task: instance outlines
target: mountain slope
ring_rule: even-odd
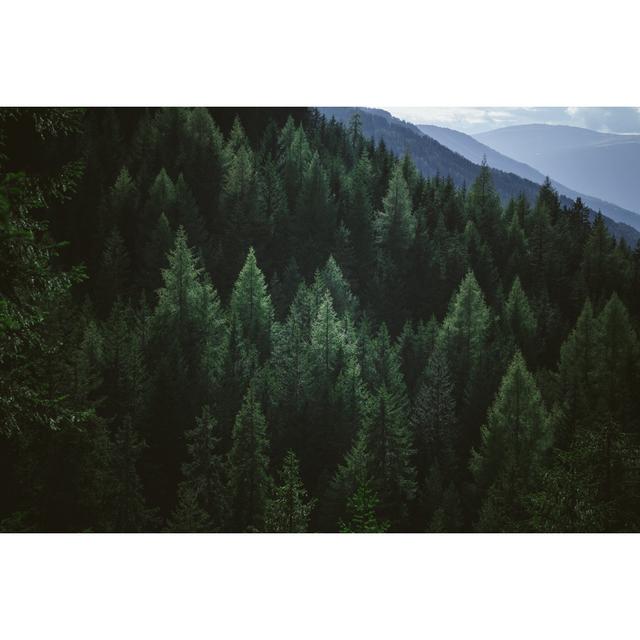
[[[555,179],[575,190],[588,193],[634,211],[640,211],[640,136],[602,133],[581,128],[555,125],[521,125],[494,130],[474,136],[477,140],[501,153],[528,164],[546,174],[553,175]]]
[[[499,152],[467,134],[448,128],[431,125],[417,125],[418,129],[450,149],[478,165],[485,156],[489,166],[504,171],[514,173],[526,179],[541,184],[545,181],[545,175],[527,164],[518,161]],[[555,180],[551,177],[551,182],[559,193],[573,199],[580,197],[587,206],[596,211],[600,211],[617,222],[621,222],[630,225],[640,232],[640,214],[628,210],[590,195],[578,192]]]
[[[388,148],[398,155],[409,153],[418,169],[428,178],[438,175],[451,177],[456,185],[470,185],[478,175],[480,167],[420,131],[416,126],[398,119],[384,110],[352,107],[332,107],[330,108],[318,108],[320,112],[341,122],[349,122],[355,111],[361,115],[363,135],[373,138],[377,141],[383,139]],[[539,184],[516,175],[495,169],[491,169],[494,184],[503,202],[523,194],[531,203],[535,202],[539,189]],[[617,222],[605,215],[605,223],[609,231],[616,237],[623,238],[633,247],[640,239],[640,232],[629,225]],[[571,199],[560,195],[560,202],[565,206],[571,206]],[[592,219],[596,214],[591,210]]]

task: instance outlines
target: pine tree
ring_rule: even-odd
[[[365,423],[366,445],[371,457],[371,472],[376,490],[380,498],[380,511],[392,520],[393,524],[399,525],[406,516],[408,505],[414,498],[416,490],[415,468],[412,463],[413,450],[410,433],[407,427],[407,414],[402,398],[391,392],[383,384],[372,397]]]
[[[496,257],[502,257],[502,230],[501,219],[502,211],[499,196],[494,187],[490,169],[484,157],[478,176],[469,190],[467,204],[468,216],[474,223],[483,239]]]
[[[255,397],[254,391],[250,388],[245,395],[241,408],[235,420],[232,437],[232,444],[227,463],[230,501],[233,517],[233,530],[238,532],[261,530],[264,525],[265,510],[271,482],[268,472],[269,459],[267,452],[268,448],[267,425],[260,406]]]
[[[519,277],[516,276],[504,308],[505,318],[518,348],[529,358],[533,355],[532,350],[532,343],[537,326],[537,322],[521,284]]]
[[[170,533],[205,533],[211,531],[211,521],[209,515],[200,505],[196,494],[192,487],[188,485],[182,484],[178,487],[178,502],[176,507],[167,522],[165,530]]]
[[[204,407],[200,417],[196,418],[196,427],[186,432],[188,460],[182,467],[183,479],[178,489],[178,505],[169,522],[169,529],[175,531],[219,531],[224,527],[226,519],[226,501],[222,457],[218,452],[220,438],[216,435],[217,429],[216,420],[210,415],[209,408]]]
[[[150,522],[151,512],[146,506],[143,487],[138,474],[137,466],[142,450],[146,447],[146,443],[139,438],[129,416],[125,416],[115,435],[113,447],[112,486],[111,504],[112,514],[111,529],[116,532],[141,532],[145,531]]]
[[[353,495],[348,498],[347,503],[347,515],[348,519],[346,523],[341,523],[340,533],[385,533],[389,528],[389,522],[379,522],[376,515],[376,509],[378,505],[378,500],[369,480],[363,479],[357,483],[357,487]]]
[[[518,351],[514,357],[503,379],[497,396],[489,412],[487,422],[482,431],[482,442],[478,450],[474,450],[471,462],[471,469],[483,496],[479,525],[481,530],[527,530],[530,526],[531,510],[527,503],[527,498],[537,487],[545,457],[551,445],[551,435],[548,415],[532,376],[527,369],[522,356]]]
[[[328,178],[317,153],[314,153],[304,170],[301,185],[296,202],[294,225],[296,240],[296,258],[303,274],[311,275],[316,267],[328,258],[336,225],[336,213],[330,190]]]
[[[397,165],[393,172],[389,182],[387,193],[383,201],[383,210],[377,214],[375,221],[376,240],[378,244],[394,264],[401,264],[403,258],[414,239],[415,235],[416,222],[412,210],[412,205],[407,183],[403,176],[401,165]]]
[[[106,238],[101,263],[101,268],[99,276],[100,284],[100,291],[99,306],[104,314],[108,313],[117,297],[121,296],[126,298],[129,289],[130,277],[130,262],[128,253],[118,229],[115,227]]]
[[[483,294],[473,273],[468,271],[450,302],[448,313],[442,323],[437,339],[437,345],[445,354],[450,367],[455,386],[457,400],[462,399],[470,382],[475,380],[487,341],[490,319],[490,311],[485,302]]]
[[[314,388],[323,394],[328,394],[334,379],[337,362],[344,339],[333,305],[331,295],[326,291],[311,326],[311,335],[309,355],[309,363],[311,371],[311,377]]]
[[[264,358],[270,353],[270,332],[274,314],[273,308],[262,271],[258,268],[254,251],[250,248],[244,264],[233,287],[230,305],[231,320],[242,349],[247,350],[255,349],[260,358]]]
[[[167,256],[173,245],[174,241],[174,237],[170,227],[169,222],[165,214],[161,213],[151,234],[143,249],[142,256],[142,264],[140,272],[140,283],[145,290],[150,293],[154,292],[161,286],[162,280],[162,270],[167,266]]]
[[[342,271],[333,257],[334,256],[330,256],[322,270],[316,273],[316,280],[319,285],[325,288],[330,294],[336,312],[340,317],[347,313],[354,317],[356,310],[356,301],[347,282],[344,277]]]
[[[446,359],[441,349],[436,349],[431,357],[424,373],[424,380],[417,395],[411,418],[411,424],[416,438],[423,443],[426,457],[430,462],[437,461],[442,469],[449,474],[453,473],[454,458],[454,446],[457,436],[457,426],[455,401],[453,394],[453,384],[450,377]]]
[[[314,502],[309,499],[299,474],[299,465],[298,460],[294,452],[289,450],[284,458],[280,472],[280,484],[274,488],[273,495],[267,502],[265,521],[266,530],[273,532],[303,533],[307,531],[310,516]]]

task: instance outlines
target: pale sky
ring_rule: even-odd
[[[538,123],[549,124],[561,124],[588,128],[603,132],[640,134],[640,108],[636,107],[383,107],[395,116],[415,124],[430,124],[447,127],[471,134],[507,126]]]

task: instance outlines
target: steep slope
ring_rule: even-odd
[[[479,165],[485,156],[489,166],[504,171],[514,173],[526,179],[540,184],[544,183],[545,175],[527,164],[518,161],[499,152],[467,134],[448,128],[431,125],[416,125],[421,131],[450,149]],[[640,231],[640,214],[628,210],[593,196],[578,192],[553,179],[553,174],[550,180],[559,193],[573,199],[580,197],[587,206],[615,220],[629,225]]]
[[[356,110],[360,114],[364,136],[384,141],[388,148],[398,155],[410,154],[418,169],[428,178],[438,175],[451,177],[456,185],[469,185],[476,179],[481,167],[448,148],[422,132],[414,125],[395,118],[385,110],[354,107],[325,107],[318,110],[329,118],[333,117],[338,121],[348,123]],[[492,169],[492,178],[503,203],[522,194],[531,202],[535,202],[539,189],[539,184],[521,177],[513,173]],[[640,232],[629,225],[617,222],[605,215],[605,223],[610,232],[617,237],[622,237],[633,247],[640,239]],[[566,206],[571,206],[571,199],[561,195],[561,203]],[[595,217],[595,212],[591,211],[591,217]]]
[[[593,195],[633,211],[640,211],[640,136],[602,133],[581,128],[555,125],[523,125],[499,129],[474,136],[477,140],[501,153],[526,163],[573,189]]]

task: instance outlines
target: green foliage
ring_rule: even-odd
[[[9,530],[182,531],[384,531],[538,530],[543,531],[634,531],[639,527],[638,504],[640,250],[610,236],[606,221],[577,201],[566,208],[548,180],[539,190],[502,203],[504,176],[484,165],[472,174],[428,177],[434,168],[388,152],[394,141],[364,139],[370,115],[359,112],[348,127],[306,110],[166,108],[138,110],[0,109],[0,451],[6,490],[0,499],[0,528]],[[275,486],[269,475],[269,458],[282,463]]]
[[[289,451],[284,458],[280,472],[280,484],[274,488],[273,496],[268,500],[265,519],[267,531],[274,532],[302,533],[307,531],[310,516],[314,502],[310,500],[300,477],[298,460],[293,451]]]
[[[490,409],[486,425],[482,428],[482,441],[478,450],[474,450],[471,461],[471,469],[478,485],[484,495],[479,524],[480,530],[526,530],[530,525],[531,514],[526,500],[538,483],[544,458],[551,445],[551,435],[548,415],[532,376],[527,369],[522,356],[518,351],[514,357],[503,379],[495,400]]]
[[[244,264],[233,287],[230,305],[231,322],[241,349],[248,352],[254,349],[261,358],[265,358],[270,352],[270,334],[274,313],[270,297],[262,271],[258,268],[255,253],[251,247],[248,253]]]
[[[247,392],[235,421],[232,437],[232,444],[227,463],[228,467],[229,494],[234,515],[234,531],[262,530],[264,524],[265,512],[271,481],[268,472],[268,443],[266,419],[251,387]]]

